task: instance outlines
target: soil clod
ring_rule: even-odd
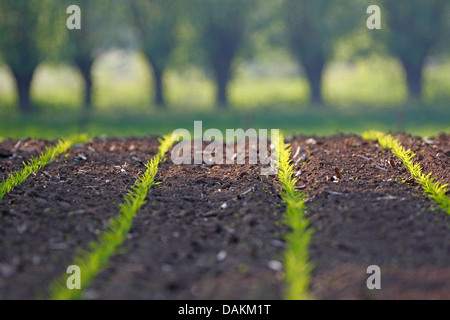
[[[0,158],[8,158],[13,156],[13,153],[9,150],[1,148],[0,149]]]

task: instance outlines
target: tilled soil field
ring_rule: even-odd
[[[298,184],[309,196],[308,209],[311,225],[314,229],[314,240],[311,247],[311,258],[315,265],[313,281],[313,290],[316,296],[325,299],[354,299],[377,298],[387,299],[404,298],[450,298],[450,218],[446,213],[434,209],[434,204],[424,196],[421,187],[415,184],[404,167],[391,153],[357,137],[337,137],[317,140],[317,144],[309,146],[307,152],[309,160],[301,167],[302,172]],[[382,290],[367,291],[366,281],[367,277],[366,268],[371,265],[378,265],[387,276],[382,278]],[[445,174],[449,164],[449,157],[441,156],[443,167],[435,166],[432,174],[444,181],[449,179]],[[431,159],[438,151],[425,147],[423,154]],[[293,147],[305,145],[305,139],[296,138],[291,142]],[[441,141],[440,146],[448,151],[448,138]],[[341,179],[335,180],[335,168],[340,170]]]
[[[26,139],[22,140],[7,140],[0,142],[0,181],[3,181],[10,173],[20,169],[23,165],[23,162],[27,162],[33,157],[38,157],[45,149],[47,147],[54,145],[54,142],[45,141],[32,139]]]
[[[72,262],[72,258],[78,247],[85,248],[89,242],[95,240],[98,234],[108,227],[108,220],[116,215],[120,204],[128,188],[145,169],[142,161],[156,154],[158,142],[155,136],[147,139],[110,139],[106,141],[98,139],[81,147],[76,147],[50,164],[2,199],[0,206],[1,224],[0,235],[1,239],[0,252],[1,277],[0,282],[0,299],[23,299],[42,298],[46,296],[48,287],[53,278],[63,273]]]
[[[260,175],[261,165],[174,165],[168,153],[168,159],[160,164],[156,179],[159,184],[152,187],[147,195],[146,202],[133,221],[133,226],[120,250],[84,293],[85,299],[283,299],[284,287],[283,254],[288,245],[284,240],[290,229],[284,224],[285,205],[280,196],[278,177]],[[294,160],[298,189],[306,194],[306,213],[313,231],[309,257],[314,265],[310,292],[316,299],[450,299],[450,217],[423,193],[422,188],[413,181],[405,167],[388,151],[357,136],[336,136],[328,138],[292,137],[288,141],[299,157]],[[109,225],[109,220],[117,215],[125,193],[146,169],[144,164],[157,153],[158,141],[156,137],[119,139],[95,139],[88,144],[76,146],[18,186],[0,201],[0,299],[31,299],[48,297],[50,283],[65,272],[80,248],[87,248]],[[450,138],[444,134],[430,141],[405,135],[397,135],[403,145],[416,153],[415,161],[443,183],[450,183]],[[52,143],[41,141],[8,141],[0,144],[5,156],[0,159],[2,180],[12,171],[20,169],[22,161],[37,155]],[[381,268],[381,290],[368,290],[366,268],[374,264]],[[30,146],[19,148],[27,142]]]

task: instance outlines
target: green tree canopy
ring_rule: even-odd
[[[399,59],[405,71],[408,89],[410,98],[418,99],[422,96],[423,76],[423,69],[427,57],[432,50],[439,46],[446,35],[448,40],[448,29],[445,28],[446,21],[445,17],[450,5],[448,0],[429,0],[425,1],[417,0],[382,0],[384,8],[383,13],[386,13],[389,29],[384,34],[384,40],[387,47],[390,52]]]
[[[163,85],[163,76],[172,52],[176,46],[177,34],[177,27],[180,17],[181,11],[180,5],[184,2],[175,0],[133,0],[129,2],[132,15],[132,22],[137,30],[141,48],[151,65],[154,77],[155,93],[155,102],[157,106],[164,106],[165,104]]]
[[[288,29],[288,34],[293,54],[304,68],[311,90],[311,101],[317,104],[321,104],[323,100],[322,95],[322,81],[324,68],[327,62],[333,57],[335,44],[339,39],[353,30],[362,22],[365,17],[365,12],[364,7],[360,1],[356,0],[328,1],[330,0],[285,0],[286,21]]]
[[[16,83],[19,101],[19,107],[22,112],[28,112],[34,110],[30,98],[30,91],[31,85],[36,68],[55,47],[58,42],[58,39],[53,32],[51,3],[52,5],[53,0],[2,0],[0,3],[0,54],[1,58],[10,68]]]
[[[85,83],[85,91],[84,104],[86,110],[90,110],[92,106],[92,94],[93,88],[92,69],[95,61],[99,54],[113,46],[117,40],[117,34],[119,29],[116,24],[118,20],[116,12],[120,9],[115,1],[109,0],[97,0],[93,1],[85,0],[67,0],[69,1],[59,2],[59,30],[63,31],[65,42],[60,48],[59,59],[71,62],[79,69]],[[70,15],[66,13],[66,9],[71,5],[76,5],[80,7],[81,11],[81,29],[68,30],[66,27],[66,20]]]
[[[207,64],[211,67],[217,88],[217,101],[218,105],[223,107],[228,104],[228,97],[227,90],[229,82],[232,76],[232,63],[237,54],[243,41],[246,30],[248,19],[248,15],[251,9],[254,8],[255,2],[250,0],[243,1],[239,0],[209,0],[205,1],[199,0],[191,0],[191,10],[194,24],[199,34],[199,44],[202,48],[205,55]]]

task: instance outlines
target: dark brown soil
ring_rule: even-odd
[[[161,183],[150,190],[146,203],[136,217],[131,231],[121,250],[85,293],[86,299],[281,299],[283,295],[283,271],[278,269],[286,246],[282,239],[289,230],[282,224],[285,207],[278,195],[280,191],[275,177],[260,176],[260,167],[256,165],[186,165],[176,166],[169,161],[161,164],[157,179]],[[450,218],[428,199],[403,166],[391,153],[355,136],[337,136],[330,138],[295,137],[291,141],[294,154],[300,145],[305,151],[293,161],[305,156],[296,166],[299,180],[296,186],[307,194],[307,213],[315,233],[310,250],[315,268],[313,272],[312,291],[317,299],[450,299]],[[143,161],[155,155],[158,144],[155,137],[143,138],[97,140],[72,150],[29,179],[0,202],[0,299],[30,299],[47,296],[50,281],[64,273],[78,247],[84,247],[108,226],[109,219],[115,217],[125,192],[145,169]],[[400,134],[403,143],[417,153],[425,172],[431,172],[442,181],[448,182],[449,136],[438,137],[439,145]],[[366,286],[368,265],[380,265],[382,290],[369,291]]]
[[[46,148],[56,143],[47,141],[31,139],[15,140],[8,140],[10,139],[0,142],[0,182],[7,178],[10,173],[14,172],[23,168],[23,162],[27,162],[33,157],[37,157],[44,152]]]
[[[48,293],[48,286],[54,277],[63,274],[71,263],[77,247],[85,248],[90,241],[95,240],[98,234],[108,226],[109,219],[115,217],[119,211],[118,206],[127,190],[135,181],[137,175],[145,171],[142,161],[151,158],[156,153],[158,145],[156,138],[145,139],[110,139],[106,141],[98,139],[84,146],[72,149],[68,154],[58,158],[35,176],[31,176],[25,183],[14,190],[0,201],[0,299],[32,299],[38,297],[44,298]]]
[[[148,201],[137,217],[129,238],[124,245],[124,254],[112,259],[111,266],[100,275],[87,293],[87,298],[114,299],[282,299],[282,271],[270,270],[269,265],[281,260],[284,248],[282,219],[284,211],[274,177],[260,176],[260,167],[256,165],[227,165],[219,166],[187,165],[177,166],[169,162],[162,164],[158,177],[162,184],[152,189],[148,196]]]
[[[446,184],[450,184],[450,136],[442,134],[433,139],[429,139],[417,137],[413,137],[409,135],[396,135],[400,140],[405,148],[412,150],[416,155],[413,159],[413,161],[420,164],[424,169],[424,173],[427,174],[431,173],[432,177],[436,177],[440,181]]]
[[[316,139],[317,144],[306,144],[306,138],[296,138],[291,142],[295,150],[299,146],[305,147],[308,159],[303,165],[299,165],[297,169],[302,171],[298,184],[310,198],[308,202],[308,212],[312,227],[315,231],[311,251],[311,258],[316,266],[314,270],[313,291],[318,299],[330,299],[353,298],[357,299],[378,298],[387,299],[400,298],[427,298],[431,297],[450,298],[448,287],[448,272],[450,265],[450,217],[440,210],[427,198],[422,195],[422,189],[411,180],[403,165],[388,152],[358,138],[348,136],[323,139]],[[366,270],[369,265],[379,265],[382,273],[382,290],[372,291],[367,290],[366,283],[367,277]],[[442,279],[437,278],[435,270],[448,270],[442,273]],[[335,179],[337,168],[342,179]],[[431,272],[429,276],[423,276],[427,271]],[[426,156],[429,150],[422,153]],[[389,161],[393,161],[394,168]]]

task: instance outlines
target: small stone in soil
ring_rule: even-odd
[[[268,262],[268,268],[274,271],[281,271],[283,269],[282,264],[280,261],[274,260],[272,260]]]
[[[23,224],[19,226],[18,225],[17,230],[19,234],[23,234],[27,229],[28,228],[26,224]]]
[[[11,277],[15,272],[14,268],[11,266],[5,264],[3,265],[2,266],[1,271],[2,277],[7,278]]]
[[[433,145],[438,145],[439,143],[438,141],[434,141],[426,138],[423,138],[423,140],[426,144]]]
[[[294,159],[301,155],[304,151],[305,152],[306,151],[302,148],[300,147],[298,147],[296,151],[296,152],[293,157]]]
[[[140,163],[142,162],[142,160],[134,156],[133,155],[132,160],[133,160]]]
[[[43,175],[50,179],[51,179],[54,177],[46,171],[43,171]]]
[[[358,155],[356,156],[364,160],[368,161],[371,160],[367,157],[360,155]]]
[[[77,157],[79,159],[85,161],[87,160],[86,156],[85,156],[82,154],[78,154]]]
[[[31,262],[32,260],[33,265],[38,265],[40,264],[42,259],[41,258],[40,256],[36,255],[34,257],[33,255]]]
[[[227,252],[223,250],[221,251],[217,254],[217,257],[216,257],[218,261],[222,261],[226,259],[227,255]]]
[[[295,166],[297,166],[304,162],[307,158],[307,155],[304,155],[298,159],[295,164]]]
[[[241,197],[246,195],[250,193],[251,192],[255,191],[253,187],[248,190],[240,194]]]
[[[270,242],[271,245],[275,247],[283,248],[287,248],[288,247],[287,243],[284,242],[277,239],[272,239]]]
[[[344,194],[339,192],[333,191],[328,191],[330,190],[326,191],[328,194],[335,195],[344,195]]]
[[[161,268],[162,271],[166,273],[170,273],[172,271],[172,267],[170,265],[166,264],[164,264]]]

